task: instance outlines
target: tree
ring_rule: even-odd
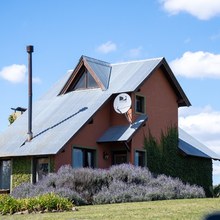
[[[8,118],[8,120],[10,124],[11,125],[17,118],[18,117],[14,114],[11,114]]]

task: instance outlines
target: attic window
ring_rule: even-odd
[[[87,69],[84,67],[83,69],[82,67],[81,73],[79,73],[78,77],[77,77],[69,88],[67,92],[73,91],[75,90],[86,89],[93,88],[97,88],[99,87],[95,80]]]

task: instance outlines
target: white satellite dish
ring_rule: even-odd
[[[120,114],[124,114],[130,109],[131,105],[131,99],[129,95],[125,93],[120,93],[122,94],[117,95],[115,99],[114,100],[113,106],[115,111]]]

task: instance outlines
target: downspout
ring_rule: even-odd
[[[32,128],[32,52],[34,51],[34,47],[31,45],[29,45],[25,48],[27,49],[28,57],[28,124],[27,141],[31,142],[29,141],[31,141],[33,137]]]

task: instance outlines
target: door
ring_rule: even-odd
[[[113,165],[124,164],[122,163],[127,163],[127,152],[125,151],[115,151],[117,152],[113,152]]]

